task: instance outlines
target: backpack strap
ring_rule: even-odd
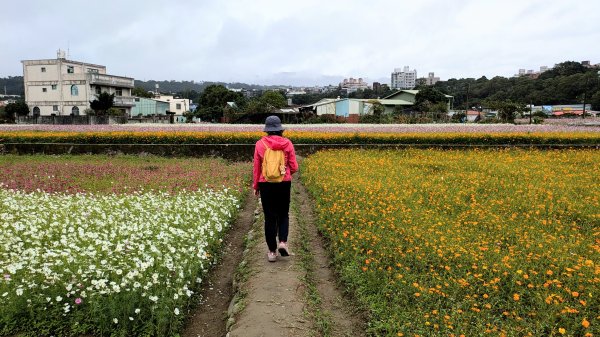
[[[261,141],[265,147],[266,148],[271,149],[264,140],[265,139],[261,138]]]

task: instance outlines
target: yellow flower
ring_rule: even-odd
[[[513,300],[515,301],[519,301],[520,299],[520,295],[515,293],[514,295],[513,293]]]
[[[559,333],[564,334],[566,333],[566,330],[565,329],[561,327],[561,328],[558,329]]]

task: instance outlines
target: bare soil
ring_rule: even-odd
[[[241,260],[241,253],[243,249],[245,236],[252,226],[254,218],[253,212],[256,204],[256,198],[250,193],[246,198],[245,203],[236,220],[230,229],[223,244],[223,255],[219,263],[210,271],[208,279],[200,289],[200,300],[196,305],[196,309],[188,315],[189,318],[181,337],[213,337],[226,335],[226,324],[228,307],[234,294],[233,279],[235,271]]]

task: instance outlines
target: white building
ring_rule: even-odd
[[[127,77],[107,75],[105,66],[67,60],[64,51],[59,50],[56,59],[28,60],[21,61],[23,65],[25,100],[30,109],[32,115],[82,115],[86,109],[90,108],[90,101],[97,99],[97,95],[104,92],[115,95],[114,100],[114,107],[120,109],[129,116],[131,108],[134,104],[134,100],[131,96],[131,90],[134,86],[134,79]]]
[[[412,70],[409,69],[409,66],[405,66],[403,69],[395,68],[391,75],[391,89],[400,89],[398,90],[407,89],[413,89],[416,85],[417,73],[416,69]]]
[[[362,78],[355,79],[355,78],[348,78],[343,80],[340,84],[341,88],[346,90],[349,93],[355,92],[358,90],[362,90],[369,89],[369,86],[367,82],[364,82]]]
[[[175,116],[183,116],[183,112],[190,111],[191,101],[190,99],[176,98],[171,95],[156,95],[155,100],[169,103],[169,111],[175,113]]]

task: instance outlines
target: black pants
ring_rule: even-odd
[[[275,252],[277,248],[277,242],[276,237],[279,236],[279,241],[283,241],[287,242],[289,227],[289,210],[290,200],[291,182],[285,181],[280,183],[273,183],[263,182],[259,183],[259,187],[261,200],[265,218],[265,225],[264,225],[266,241],[269,251]]]

